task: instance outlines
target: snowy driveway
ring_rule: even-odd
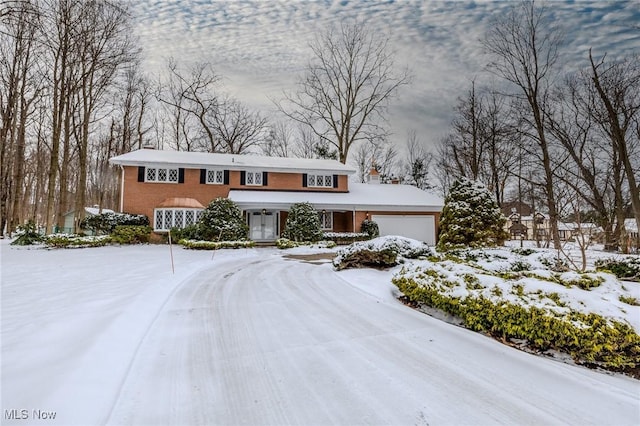
[[[15,341],[16,332],[3,326],[3,423],[24,424],[6,418],[8,409],[27,409],[32,421],[35,409],[57,410],[56,423],[98,424],[306,424],[636,424],[640,422],[639,381],[607,375],[526,354],[484,337],[411,310],[388,297],[375,296],[389,284],[371,282],[371,293],[343,279],[357,277],[358,272],[337,273],[327,264],[318,265],[284,258],[276,249],[221,251],[212,261],[199,252],[193,275],[185,274],[181,281],[166,281],[160,288],[141,285],[137,296],[128,300],[118,299],[118,311],[109,303],[84,297],[76,310],[87,311],[94,305],[110,307],[109,315],[95,314],[100,320],[70,328],[72,333],[91,338],[77,349],[62,347],[25,359],[28,348]],[[5,292],[6,250],[3,254],[3,323],[13,311]],[[25,383],[37,383],[39,369],[50,383],[30,395]],[[58,373],[46,372],[50,362],[61,364]],[[21,298],[23,310],[33,308]],[[97,297],[117,297],[96,291]],[[60,362],[65,356],[78,362]]]

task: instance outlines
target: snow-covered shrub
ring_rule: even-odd
[[[215,250],[229,248],[234,249],[255,247],[255,241],[213,241],[191,240],[182,239],[178,243],[186,249],[201,250]]]
[[[80,229],[90,230],[97,234],[108,234],[114,231],[117,226],[149,226],[149,220],[147,216],[134,214],[109,212],[106,212],[101,214],[86,216],[80,223]]]
[[[52,234],[44,237],[44,242],[47,247],[54,248],[76,248],[99,247],[105,246],[111,242],[111,237],[106,235],[100,236],[83,236],[67,234]]]
[[[620,279],[628,281],[640,281],[640,258],[632,258],[628,257],[623,259],[600,259],[595,262],[595,265],[597,270],[610,272]]]
[[[340,232],[327,232],[323,233],[323,240],[331,240],[337,244],[344,245],[353,243],[358,241],[362,241],[369,240],[371,237],[366,233]]]
[[[240,208],[231,200],[227,198],[219,197],[210,203],[202,213],[198,225],[199,234],[200,239],[211,241],[239,241],[246,240],[248,235],[248,227],[245,221]]]
[[[11,245],[31,245],[43,242],[43,237],[38,231],[35,222],[31,220],[26,223],[17,227],[17,238],[11,242]]]
[[[282,237],[298,242],[304,241],[315,242],[320,241],[323,236],[319,216],[313,205],[307,202],[293,204],[288,213]]]
[[[370,267],[385,268],[397,265],[401,258],[414,259],[423,256],[429,256],[433,253],[426,244],[408,238],[393,236],[381,237],[367,241],[354,243],[338,251],[336,256],[333,261],[334,266],[339,270],[347,268]]]
[[[374,221],[372,220],[366,219],[362,222],[361,227],[361,232],[366,234],[371,238],[376,238],[380,236],[379,228],[378,224]]]
[[[524,340],[530,348],[541,351],[556,350],[570,354],[576,362],[613,369],[638,368],[640,364],[640,336],[629,324],[595,313],[576,309],[571,297],[562,297],[558,291],[542,291],[543,284],[534,284],[530,281],[521,281],[517,284],[503,285],[493,277],[482,276],[480,272],[467,265],[425,262],[425,265],[413,265],[404,269],[393,278],[393,282],[410,302],[418,305],[422,304],[443,311],[460,319],[467,328],[487,333],[503,340],[513,339]],[[529,283],[533,284],[531,288],[524,287]],[[575,293],[585,291],[576,289]]]
[[[120,225],[115,227],[115,228],[111,235],[111,242],[119,244],[137,244],[148,243],[152,230],[149,226],[124,225]]]
[[[457,248],[467,247],[483,247],[501,245],[508,238],[508,234],[504,229],[506,220],[493,196],[482,183],[464,178],[459,178],[451,187],[449,194],[446,198],[440,221],[438,248],[444,251]]]
[[[280,249],[287,249],[294,248],[299,246],[299,244],[293,241],[286,238],[280,238],[276,240],[276,247]]]

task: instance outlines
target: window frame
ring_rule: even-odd
[[[225,174],[224,169],[216,168],[207,168],[205,174],[205,183],[207,184],[218,185],[224,185],[225,180],[224,175]],[[209,174],[213,172],[214,178],[213,182],[209,178]],[[218,181],[218,180],[218,175],[219,173],[220,181]]]
[[[247,170],[245,173],[245,185],[248,186],[264,186],[264,172],[262,171],[251,171]],[[256,181],[256,177],[259,177],[259,183],[255,183]],[[249,183],[250,177],[251,175],[251,183]]]
[[[331,174],[307,173],[307,187],[314,188],[334,188],[334,176]],[[322,181],[322,185],[318,185],[318,177]],[[327,178],[329,178],[329,183],[327,186]]]
[[[144,175],[144,183],[163,183],[178,184],[180,180],[180,168],[166,167],[146,167]],[[159,171],[164,171],[165,180],[159,180],[158,178],[162,172]],[[153,179],[150,179],[150,174],[151,170],[153,173]],[[175,176],[175,180],[170,180],[171,175]]]
[[[162,207],[154,209],[153,222],[154,232],[168,232],[173,228],[177,228],[182,229],[197,222],[205,209],[199,208]],[[176,212],[180,211],[181,221],[180,225],[176,223]],[[171,226],[167,227],[166,224],[168,216],[170,217],[169,221]],[[187,216],[191,216],[192,220],[187,223]],[[162,227],[158,227],[159,218],[162,223]],[[190,215],[187,213],[194,212]],[[171,215],[167,215],[169,211]]]
[[[319,218],[321,230],[324,231],[332,231],[333,229],[334,222],[333,211],[324,211],[324,215],[322,211],[318,211]],[[329,227],[325,226],[327,223],[328,222]]]

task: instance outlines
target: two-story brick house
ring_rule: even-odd
[[[362,221],[369,218],[378,222],[382,235],[396,234],[416,238],[434,245],[439,216],[443,203],[441,198],[410,186],[353,183],[348,180],[356,172],[353,168],[334,160],[290,158],[193,152],[182,152],[142,149],[111,158],[110,163],[121,166],[122,174],[120,211],[148,215],[155,232],[165,232],[174,227],[184,227],[196,221],[201,211],[216,197],[227,197],[235,201],[244,212],[250,231],[250,238],[257,241],[273,241],[281,235],[289,208],[293,203],[306,201],[312,203],[319,213],[324,230],[338,232],[359,232]]]

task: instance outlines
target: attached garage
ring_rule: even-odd
[[[371,219],[378,224],[381,236],[392,235],[397,235],[418,240],[423,241],[430,245],[435,245],[436,241],[436,236],[435,217],[432,215],[373,215]]]

